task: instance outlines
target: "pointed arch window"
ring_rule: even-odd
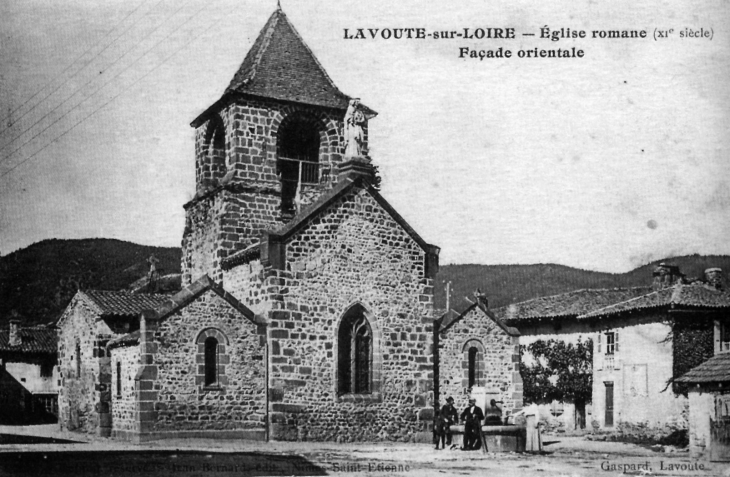
[[[469,388],[474,387],[477,381],[477,361],[478,349],[473,346],[469,348],[468,355],[468,382]]]
[[[353,307],[344,317],[339,329],[338,344],[338,394],[368,394],[373,391],[372,378],[373,356],[373,334],[372,329],[361,307]]]

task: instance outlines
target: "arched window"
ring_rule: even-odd
[[[211,386],[218,383],[218,340],[212,336],[205,339],[205,386]]]
[[[77,340],[75,348],[76,368],[76,373],[78,379],[81,375],[81,347],[79,342]]]
[[[222,120],[219,116],[214,116],[210,121],[206,132],[206,136],[204,145],[205,147],[206,161],[209,167],[209,177],[204,173],[203,180],[219,180],[225,175],[227,167],[226,160],[226,146],[225,127]]]
[[[346,313],[339,328],[338,341],[338,394],[346,394],[350,393],[365,394],[372,392],[373,335],[372,330],[361,306],[355,306]]]
[[[468,353],[468,379],[470,388],[474,386],[476,382],[477,370],[477,359],[478,349],[475,347],[470,347]]]
[[[280,175],[282,187],[282,212],[292,212],[295,207],[295,200],[300,184],[317,184],[319,180],[319,159],[320,137],[319,130],[316,120],[299,114],[294,114],[285,118],[282,122],[278,132],[277,151],[277,171]]]
[[[481,342],[475,339],[473,339],[466,342],[463,347],[463,359],[462,364],[464,372],[463,379],[463,385],[470,389],[476,386],[483,385],[484,379],[484,348]]]
[[[117,397],[121,397],[122,395],[122,384],[121,369],[122,371],[121,362],[117,360],[116,367],[116,391]]]
[[[197,346],[197,354],[194,361],[198,364],[196,378],[196,385],[201,386],[200,391],[218,391],[223,390],[228,383],[228,378],[225,371],[226,366],[229,362],[230,358],[227,348],[229,341],[225,334],[221,331],[215,328],[207,328],[199,332],[195,341]]]

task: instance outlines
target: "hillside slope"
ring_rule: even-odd
[[[0,258],[0,327],[5,327],[11,316],[16,315],[27,325],[55,321],[78,289],[92,288],[106,290],[122,290],[148,273],[149,267],[146,261],[153,252],[160,261],[157,266],[162,274],[180,272],[180,249],[137,245],[133,243],[110,239],[60,240],[54,239],[39,242]]]
[[[481,265],[471,264],[442,266],[436,278],[435,305],[437,309],[445,309],[446,305],[445,287],[447,282],[451,281],[451,308],[460,310],[469,304],[463,297],[473,298],[473,291],[479,287],[489,297],[490,307],[494,308],[542,296],[554,295],[581,288],[603,288],[645,286],[651,285],[653,269],[661,262],[673,263],[679,266],[682,273],[689,277],[702,277],[705,269],[713,267],[721,267],[726,273],[730,271],[730,255],[711,256],[691,255],[658,260],[623,274],[616,274],[583,270],[555,264],[513,265]]]
[[[146,275],[149,267],[146,259],[153,253],[159,259],[158,268],[161,275],[180,273],[181,249],[145,246],[113,239],[54,240],[40,242],[0,258],[0,328],[5,327],[12,316],[18,316],[25,325],[51,322],[58,318],[78,289],[125,290]],[[471,264],[442,266],[436,279],[435,304],[438,309],[445,309],[445,284],[451,280],[451,307],[459,310],[468,305],[465,296],[471,297],[477,287],[487,294],[492,308],[541,296],[557,294],[581,288],[605,288],[650,285],[653,268],[662,261],[676,263],[687,276],[701,276],[706,268],[719,267],[730,272],[730,257],[693,255],[656,261],[623,274],[616,274],[588,271],[555,264],[513,265],[481,265]]]

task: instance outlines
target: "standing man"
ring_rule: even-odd
[[[465,423],[464,445],[463,450],[475,450],[480,448],[481,442],[481,422],[484,418],[483,410],[476,405],[476,399],[472,398],[469,401],[469,406],[461,413],[461,418]]]
[[[459,420],[458,413],[454,406],[454,401],[453,397],[448,397],[446,400],[446,404],[442,407],[440,415],[444,421],[444,431],[446,438],[446,445],[451,447],[452,443],[452,435],[450,426],[458,424]]]

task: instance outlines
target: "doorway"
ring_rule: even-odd
[[[605,427],[612,427],[614,424],[614,382],[605,382]]]

